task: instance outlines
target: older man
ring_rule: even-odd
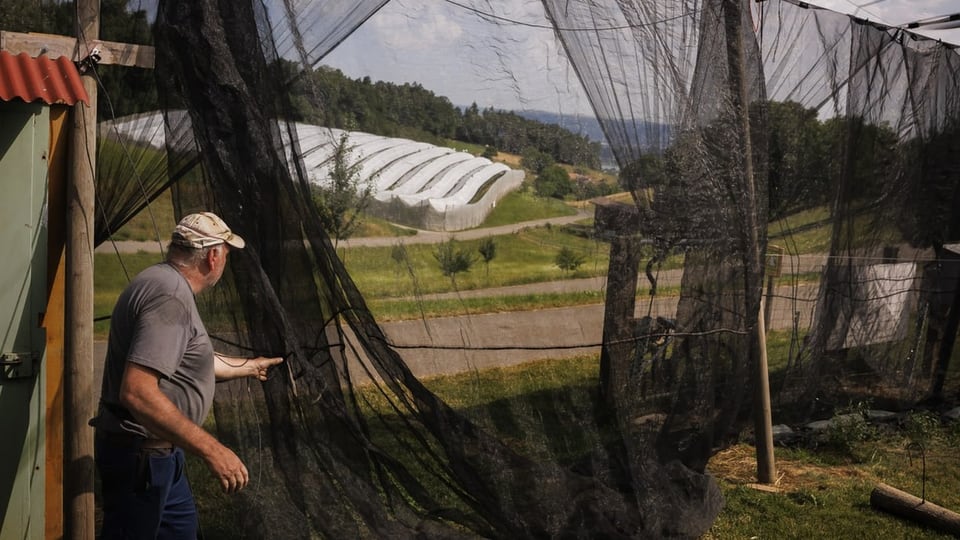
[[[96,460],[101,479],[104,517],[101,538],[197,538],[198,523],[193,496],[185,475],[184,450],[202,458],[227,493],[237,492],[248,483],[248,471],[238,456],[201,427],[212,405],[215,382],[243,377],[266,380],[268,368],[281,362],[281,358],[234,358],[216,353],[197,311],[194,296],[216,284],[224,272],[230,249],[242,249],[246,243],[215,214],[206,212],[185,216],[174,229],[166,261],[149,267],[135,277],[120,296],[113,311],[98,414],[90,423],[96,428]]]

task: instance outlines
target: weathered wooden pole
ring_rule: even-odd
[[[74,108],[69,158],[70,162],[67,198],[67,214],[65,312],[64,352],[65,356],[65,410],[64,489],[65,529],[67,537],[77,540],[93,540],[95,536],[95,522],[93,430],[86,423],[94,415],[93,322],[93,268],[95,207],[94,182],[96,151],[97,86],[95,79],[90,72],[80,74],[89,99],[89,107],[79,103]],[[82,60],[90,54],[90,42],[99,36],[99,0],[76,0],[78,58]]]
[[[749,235],[744,245],[745,294],[747,299],[752,298],[752,278],[762,276],[763,261],[759,237],[758,208],[755,184],[749,108],[750,102],[746,77],[746,57],[743,39],[742,4],[740,0],[723,0],[722,4],[727,44],[727,59],[730,94],[738,120],[742,146],[743,162],[744,226],[745,233]],[[772,431],[772,409],[770,401],[762,291],[757,288],[757,313],[747,314],[755,320],[754,335],[758,352],[754,367],[754,423],[758,478],[760,483],[772,483],[776,476],[774,458]]]
[[[913,521],[949,534],[960,536],[960,515],[952,511],[885,484],[881,483],[870,494],[870,503],[872,507]]]

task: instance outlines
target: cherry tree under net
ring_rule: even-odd
[[[751,432],[764,326],[782,345],[771,364],[775,423],[817,419],[858,398],[901,407],[955,401],[958,387],[951,362],[960,311],[956,243],[960,237],[960,65],[955,48],[911,34],[794,2],[609,0],[582,2],[444,2],[444,17],[473,29],[463,40],[472,55],[456,68],[513,89],[520,104],[535,101],[525,86],[532,76],[585,97],[615,160],[622,198],[595,199],[584,255],[600,261],[598,300],[591,305],[500,315],[473,313],[463,298],[484,280],[450,279],[461,307],[456,316],[428,317],[422,306],[441,278],[406,257],[414,241],[365,250],[339,250],[316,210],[306,156],[312,150],[298,117],[305,101],[321,110],[339,95],[315,83],[326,59],[358,29],[398,4],[392,15],[411,20],[426,14],[401,2],[228,2],[167,0],[156,10],[157,84],[164,115],[119,119],[104,126],[98,177],[98,239],[104,239],[171,184],[177,215],[203,209],[215,210],[247,241],[247,249],[233,253],[224,282],[197,298],[216,348],[239,355],[283,355],[287,360],[266,383],[231,382],[218,388],[214,429],[248,463],[252,484],[237,497],[212,499],[233,534],[253,538],[438,537],[699,537],[709,528],[723,505],[718,485],[705,469],[716,452]],[[386,325],[375,317],[365,282],[348,271],[353,257],[376,256],[393,289],[409,290],[422,315]],[[531,43],[548,43],[538,71],[523,68]],[[527,249],[554,252],[550,237],[519,234]],[[354,114],[320,127],[350,130],[363,111]],[[217,533],[213,512],[207,507],[200,516],[208,537]],[[826,239],[803,236],[813,225],[829,232]],[[508,367],[512,382],[487,377]],[[414,64],[437,70],[428,53]],[[769,265],[768,254],[783,252],[779,266]],[[795,215],[818,215],[798,228]],[[778,307],[770,321],[763,308]]]

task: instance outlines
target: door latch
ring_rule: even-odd
[[[14,379],[34,376],[34,365],[31,353],[2,353],[0,356],[0,370],[2,370],[2,377],[5,379]]]

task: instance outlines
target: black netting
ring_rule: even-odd
[[[763,322],[781,345],[771,359],[775,423],[799,422],[819,417],[858,398],[898,407],[954,400],[958,388],[951,361],[960,312],[956,242],[960,239],[960,58],[952,47],[832,12],[775,0],[520,2],[506,15],[495,2],[446,2],[446,21],[471,22],[467,48],[484,61],[464,59],[462,70],[487,72],[490,85],[511,84],[519,103],[528,103],[518,51],[532,32],[556,53],[541,63],[548,84],[580,86],[614,157],[623,198],[594,200],[588,237],[608,259],[598,287],[603,299],[597,310],[540,310],[492,322],[464,305],[457,317],[427,318],[386,325],[376,319],[349,268],[350,256],[331,240],[313,203],[308,155],[316,148],[299,121],[309,101],[331,128],[355,129],[377,105],[319,84],[329,75],[323,60],[361,26],[398,2],[229,2],[166,0],[156,12],[157,82],[163,114],[117,118],[102,129],[98,180],[99,238],[105,238],[171,185],[178,215],[204,209],[218,212],[249,244],[233,255],[225,282],[200,297],[208,329],[224,353],[283,355],[287,361],[266,384],[233,382],[218,389],[215,418],[217,434],[240,454],[252,471],[252,485],[235,499],[219,501],[234,533],[253,538],[438,537],[697,537],[707,530],[723,505],[718,487],[705,470],[711,455],[750,432]],[[532,358],[588,374],[584,380],[555,380],[562,374],[530,372],[519,390],[495,388],[481,368],[520,364]],[[435,290],[425,269],[411,264],[389,278],[412,281],[413,294]],[[786,254],[775,271],[766,258],[778,248]],[[467,374],[455,388],[436,375]],[[422,12],[401,4],[401,17],[416,19]],[[819,240],[803,236],[813,226],[829,232]],[[821,212],[798,227],[793,215]],[[479,280],[459,290],[451,278],[460,302]],[[392,90],[367,80],[372,95]],[[381,251],[385,269],[398,260]],[[419,64],[433,70],[429,50]]]

